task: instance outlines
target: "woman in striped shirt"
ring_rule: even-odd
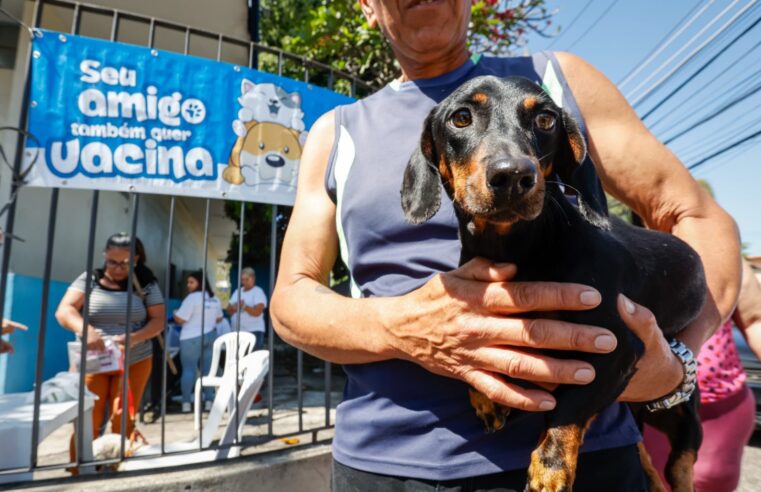
[[[78,338],[87,330],[87,345],[89,350],[101,350],[105,348],[104,339],[109,338],[125,353],[125,343],[128,324],[130,334],[128,388],[131,394],[131,405],[138,405],[152,369],[151,359],[152,347],[150,340],[162,331],[165,314],[164,300],[154,275],[146,265],[146,255],[141,241],[136,238],[135,247],[133,286],[128,286],[130,246],[131,237],[125,233],[118,233],[111,236],[106,243],[103,268],[95,270],[88,280],[86,271],[72,283],[60,303],[55,316],[62,326],[76,334]],[[122,404],[121,400],[122,382],[122,371],[87,374],[85,380],[87,388],[98,396],[93,409],[93,437],[97,439],[103,426],[107,407],[111,423],[111,432],[118,432],[121,428]],[[84,326],[82,312],[85,299],[85,292],[88,281],[91,289],[88,326]],[[134,409],[128,409],[127,416],[126,435],[130,436],[134,428]],[[70,446],[70,454],[74,459],[75,443],[73,434]],[[132,297],[129,316],[127,310],[128,296]]]

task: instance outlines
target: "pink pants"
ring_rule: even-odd
[[[695,492],[733,492],[739,484],[742,455],[744,448],[753,433],[755,422],[755,402],[752,392],[746,385],[742,390],[718,402],[701,405],[700,411],[703,433],[703,440],[695,467]],[[668,486],[663,476],[663,472],[670,450],[670,446],[666,437],[658,431],[646,426],[644,436],[645,444],[655,467],[658,471],[664,483]]]

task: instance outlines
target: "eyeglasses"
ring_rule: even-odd
[[[129,259],[126,259],[122,261],[121,262],[109,259],[106,259],[105,264],[106,262],[106,267],[110,268],[119,269],[127,269],[129,266]]]

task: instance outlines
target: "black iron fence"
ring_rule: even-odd
[[[50,28],[49,16],[59,26],[63,19],[69,19],[70,33],[104,37],[117,43],[127,37],[132,44],[140,42],[136,33],[145,33],[141,43],[150,48],[159,48],[231,62],[313,83],[319,83],[352,96],[367,94],[373,88],[350,75],[327,65],[260,44],[164,20],[100,6],[64,0],[38,0],[34,2],[32,26],[26,26],[31,36],[36,36],[36,28]],[[42,281],[41,305],[34,381],[31,450],[28,468],[0,469],[0,480],[12,474],[76,467],[85,471],[99,465],[113,465],[127,459],[148,459],[176,452],[193,452],[169,450],[166,443],[167,411],[167,342],[162,347],[160,412],[161,440],[159,452],[148,456],[128,457],[127,419],[129,364],[125,364],[121,395],[120,443],[118,456],[100,461],[86,461],[82,450],[91,444],[85,438],[85,370],[80,372],[74,461],[39,467],[38,452],[40,441],[39,428],[45,342],[51,301],[50,291],[61,189],[50,189],[49,209]],[[266,408],[267,438],[286,438],[293,435],[311,435],[310,443],[320,441],[320,432],[331,428],[331,365],[324,361],[324,422],[317,426],[307,426],[304,421],[304,354],[299,350],[296,355],[296,394],[298,417],[298,430],[279,431],[273,418],[273,405],[275,393],[275,335],[269,326],[268,332],[269,368],[265,394]],[[13,182],[4,233],[6,238],[13,237],[16,221],[26,211],[17,209],[16,198],[23,190],[22,163],[27,135],[21,131],[15,147]],[[168,223],[166,227],[164,259],[164,297],[168,300],[171,294],[173,241],[176,224],[177,198],[172,197],[169,204]],[[95,240],[101,192],[94,189],[91,194],[86,254],[86,278],[91,278],[94,270]],[[127,285],[133,285],[136,235],[142,195],[125,190],[129,194],[130,258]],[[231,443],[206,445],[200,437],[203,432],[203,421],[198,430],[198,450],[250,445],[239,431],[238,419],[242,418],[237,409],[240,380],[235,376],[235,384],[235,434]],[[270,293],[274,284],[278,246],[277,228],[278,206],[273,204],[270,236]],[[25,84],[22,107],[18,125],[21,130],[27,128],[30,87],[30,61],[28,57],[24,70]],[[3,245],[0,293],[7,293],[13,241],[7,240]],[[208,256],[211,198],[204,202],[203,277],[205,283]],[[246,222],[246,204],[241,201],[238,229],[239,238],[237,255],[238,273],[243,262],[243,233]],[[89,326],[91,286],[87,281],[83,309],[84,327]],[[89,330],[83,329],[81,337],[80,368],[85,368]],[[132,296],[127,296],[126,326],[130,326]],[[126,330],[125,361],[130,357],[130,330]],[[240,315],[233,329],[239,338],[240,332]],[[0,312],[4,312],[5,296],[0,294]],[[202,335],[211,329],[202,323]],[[165,316],[164,335],[169,327]],[[236,350],[236,376],[239,368]],[[215,53],[208,47],[216,45]],[[130,29],[122,29],[127,22]],[[202,359],[210,356],[202,352]]]

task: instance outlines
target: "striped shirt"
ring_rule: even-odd
[[[128,295],[132,295],[130,322],[130,331],[134,333],[143,327],[147,319],[147,307],[164,303],[160,288],[155,281],[143,287],[144,299],[134,293],[129,293],[125,291],[109,289],[99,284],[94,275],[91,280],[91,294],[89,308],[89,324],[101,331],[104,336],[122,335],[126,334],[127,319],[127,303]],[[129,357],[130,365],[152,356],[152,343],[148,340],[133,346],[129,349]],[[84,293],[86,286],[86,272],[81,275],[71,284],[70,288]]]

